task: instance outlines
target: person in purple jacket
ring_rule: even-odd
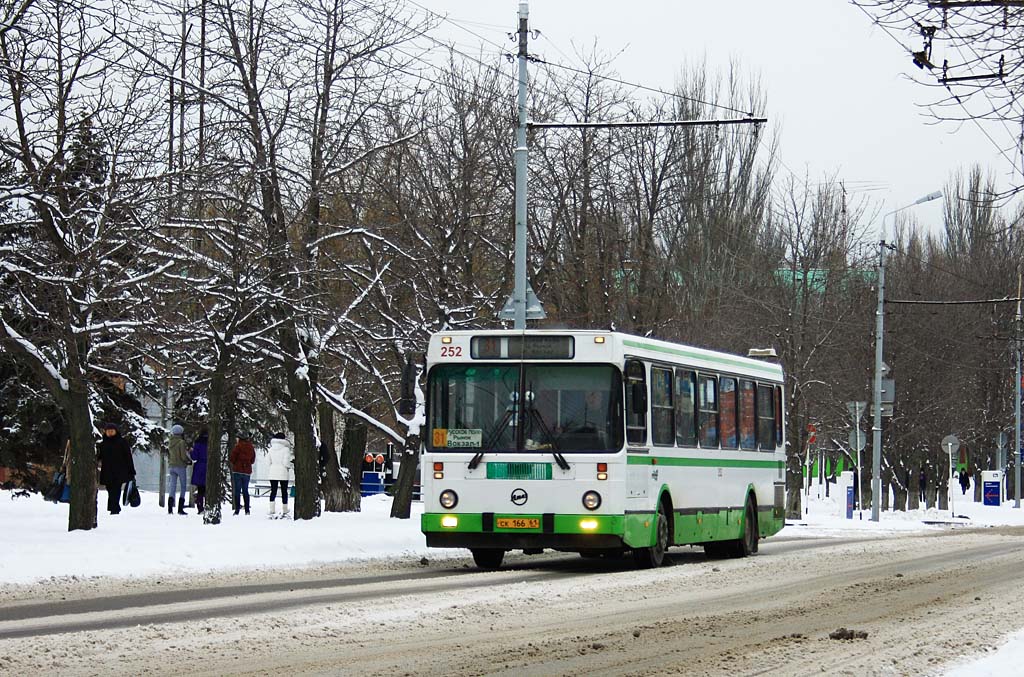
[[[203,513],[205,505],[206,476],[208,449],[208,431],[204,426],[200,431],[192,446],[190,457],[193,462],[193,467],[191,481],[196,488],[196,501],[197,513]]]

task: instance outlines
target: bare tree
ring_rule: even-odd
[[[87,6],[58,0],[22,3],[6,15],[9,22],[0,33],[0,119],[0,153],[12,162],[15,182],[0,189],[0,200],[17,208],[20,233],[0,248],[0,284],[4,288],[0,317],[0,345],[32,370],[39,382],[45,385],[67,418],[72,452],[70,474],[72,490],[69,529],[92,529],[96,524],[96,488],[93,419],[102,383],[114,378],[131,379],[123,360],[125,346],[145,320],[147,305],[145,285],[160,271],[146,256],[146,230],[152,219],[149,145],[153,115],[147,84],[128,67],[136,57],[108,28],[126,9],[115,0]]]
[[[1001,149],[1006,154],[1013,155],[1024,113],[1020,96],[1024,79],[1020,57],[1024,36],[1024,5],[999,0],[963,2],[940,0],[853,0],[854,4],[907,50],[906,65],[912,63],[920,69],[915,80],[935,92],[929,110],[937,119],[955,122],[974,120],[987,125],[992,133],[1007,139]],[[1016,185],[1000,197],[1020,191],[1020,177],[1016,176]],[[894,64],[894,69],[902,69],[905,64]]]
[[[868,340],[871,277],[864,274],[871,264],[863,258],[862,204],[851,204],[839,183],[829,180],[816,187],[791,177],[787,188],[774,205],[775,243],[765,242],[764,255],[758,263],[760,284],[746,288],[747,301],[738,298],[734,306],[737,315],[757,319],[743,324],[757,329],[749,334],[752,343],[776,345],[787,374],[787,515],[797,518],[801,513],[802,466],[808,440],[807,424],[815,422],[826,438],[827,431],[846,428],[845,401],[861,399],[867,383],[871,346]]]

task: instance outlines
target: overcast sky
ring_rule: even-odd
[[[614,62],[619,78],[659,89],[672,89],[682,66],[705,58],[712,68],[725,68],[735,58],[745,70],[760,78],[768,98],[767,117],[780,131],[781,173],[809,174],[812,183],[833,175],[845,180],[852,195],[869,195],[876,214],[905,206],[924,195],[943,188],[954,171],[977,163],[992,171],[1001,190],[1018,183],[1011,161],[1020,162],[1013,143],[1017,134],[999,125],[987,129],[1008,157],[973,124],[936,123],[925,108],[940,92],[911,81],[906,76],[922,77],[901,45],[846,0],[632,0],[623,3],[604,0],[529,0],[530,26],[543,34],[529,48],[548,60],[577,65],[575,46],[586,52],[595,42],[606,53],[622,52]],[[505,33],[515,30],[519,0],[415,0],[421,6],[447,16],[487,40],[514,51]],[[481,39],[448,22],[433,33],[456,42],[461,50],[481,45]],[[923,225],[937,226],[941,219],[941,201],[908,209]],[[896,34],[904,46],[920,50],[920,37]],[[483,42],[482,54],[498,54],[498,46]]]

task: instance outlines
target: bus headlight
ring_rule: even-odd
[[[596,510],[601,504],[601,497],[598,492],[592,490],[585,492],[582,498],[582,502],[584,507],[589,510]]]
[[[458,502],[458,496],[453,490],[444,490],[439,497],[439,501],[442,507],[449,510],[455,507]]]

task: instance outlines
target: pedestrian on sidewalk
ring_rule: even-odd
[[[119,427],[113,423],[104,423],[102,427],[103,431],[103,438],[97,446],[97,459],[100,464],[100,483],[106,487],[108,495],[107,508],[111,515],[120,513],[120,497],[122,485],[130,480],[134,479],[136,474],[130,446],[125,438],[121,434]]]
[[[970,486],[970,475],[966,469],[962,469],[959,474],[959,483],[962,489],[962,494],[965,495]]]
[[[282,508],[282,517],[287,517],[289,513],[288,500],[288,486],[291,469],[294,463],[294,453],[292,444],[283,433],[275,433],[270,442],[268,450],[269,468],[267,475],[271,485],[269,515],[274,516],[276,512],[276,497],[279,487],[281,492]]]
[[[206,475],[208,451],[208,432],[205,426],[200,429],[199,433],[192,446],[190,456],[194,464],[192,474],[192,483],[196,488],[196,501],[197,513],[203,513],[205,504]]]
[[[180,425],[176,424],[171,427],[171,434],[168,444],[168,463],[169,467],[168,476],[168,503],[167,508],[168,514],[173,514],[177,489],[180,485],[180,495],[177,502],[177,514],[186,514],[184,508],[188,484],[187,467],[192,462],[189,456],[187,445],[184,439],[184,428]]]
[[[919,474],[919,496],[921,503],[926,501],[927,475],[926,470],[922,467]]]
[[[247,432],[240,432],[236,444],[229,455],[229,461],[232,469],[233,499],[233,514],[238,516],[240,509],[240,499],[244,498],[244,511],[246,515],[250,514],[250,505],[249,484],[252,472],[252,467],[255,460],[255,451]]]

